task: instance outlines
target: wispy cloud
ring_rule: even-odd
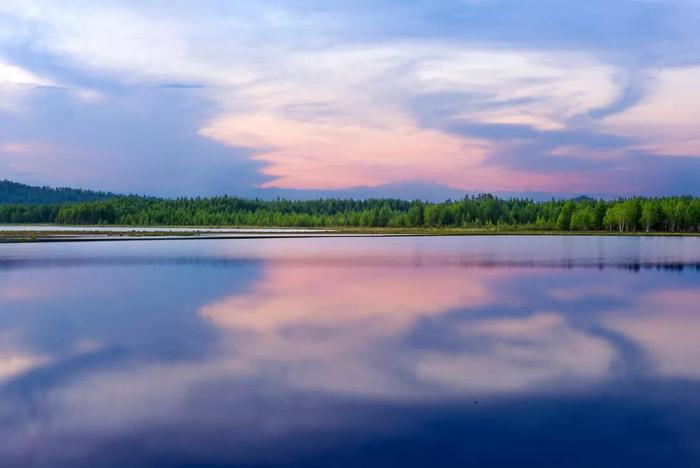
[[[700,177],[700,147],[695,123],[700,116],[692,87],[698,76],[700,34],[692,26],[692,18],[700,18],[700,6],[691,1],[595,1],[579,4],[543,0],[536,5],[508,0],[473,2],[295,2],[218,3],[161,5],[147,2],[23,2],[10,0],[0,5],[0,51],[9,61],[0,63],[0,98],[29,115],[36,111],[10,98],[24,80],[34,86],[57,86],[70,91],[68,100],[47,96],[33,97],[54,110],[96,117],[94,121],[63,122],[62,143],[88,150],[115,174],[139,172],[129,190],[171,186],[174,179],[201,194],[214,191],[243,192],[254,187],[296,189],[339,189],[423,181],[468,190],[636,192],[697,191],[697,186],[677,185],[673,168],[679,165]],[[0,138],[37,140],[57,132],[39,133],[38,119],[27,118]],[[162,130],[155,147],[144,132],[127,133],[134,128],[130,120]],[[84,136],[86,128],[123,135],[118,141]],[[646,187],[646,168],[666,177]],[[103,176],[111,188],[119,189],[119,176]],[[233,184],[225,180],[232,172],[241,174]],[[692,157],[680,164],[668,156]],[[624,188],[608,175],[625,178]],[[183,112],[176,118],[163,112]]]

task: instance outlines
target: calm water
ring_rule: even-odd
[[[700,238],[474,237],[470,238],[347,238],[116,242],[0,245],[0,466],[220,466],[387,467],[395,466],[700,467]]]

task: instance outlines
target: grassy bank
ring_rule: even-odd
[[[592,231],[572,231],[486,228],[327,228],[318,231],[298,232],[291,230],[287,232],[265,232],[264,227],[257,231],[255,227],[245,226],[246,232],[201,232],[188,230],[178,231],[176,226],[175,230],[153,231],[125,231],[91,230],[88,226],[84,231],[76,232],[55,230],[34,231],[30,229],[18,231],[0,231],[0,242],[50,242],[73,241],[125,240],[148,239],[221,239],[306,237],[371,236],[511,236],[516,235],[539,236],[614,236],[637,237],[653,236],[676,237],[698,237],[699,233]],[[203,231],[211,228],[202,226]],[[230,229],[239,229],[242,227],[230,227]],[[168,230],[174,227],[168,225]]]

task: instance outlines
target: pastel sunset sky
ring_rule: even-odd
[[[431,0],[165,1],[1,0],[0,5],[0,178],[23,182],[171,196],[227,194],[250,196],[376,195],[435,198],[487,191],[505,194],[700,195],[700,0]]]

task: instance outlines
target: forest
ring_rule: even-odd
[[[486,194],[438,203],[392,199],[370,199],[266,200],[231,197],[162,199],[132,196],[122,196],[74,203],[0,204],[0,223],[52,223],[72,225],[219,226],[381,228],[481,228],[503,230],[590,231],[639,232],[700,232],[700,198],[689,197],[637,198],[606,200],[584,197],[568,200],[535,201],[528,199],[503,199]]]
[[[115,197],[115,194],[107,192],[101,192],[63,187],[57,188],[33,186],[7,180],[0,180],[0,204],[44,204],[74,202],[97,200],[101,200]]]

